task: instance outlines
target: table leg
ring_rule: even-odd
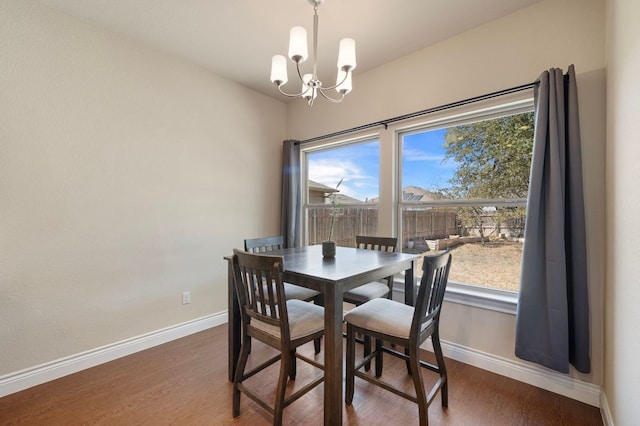
[[[414,284],[415,278],[414,280],[415,270],[415,261],[411,261],[411,267],[405,271],[405,304],[411,306],[415,306],[415,288]]]
[[[233,266],[233,262],[230,257],[228,260],[228,367],[229,381],[233,381],[236,367],[239,356],[241,344],[241,325],[239,308],[234,281]]]
[[[342,300],[343,292],[341,286],[337,285],[328,285],[324,293],[325,317],[325,355],[324,359],[325,371],[324,394],[324,425],[342,425],[343,388],[343,368],[342,305]]]

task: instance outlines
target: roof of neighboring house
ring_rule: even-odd
[[[308,179],[308,188],[310,192],[317,192],[329,195],[330,194],[335,194],[335,201],[340,204],[352,204],[363,203],[363,201],[354,198],[345,194],[341,194],[339,189],[334,188]]]
[[[440,198],[437,194],[429,190],[420,187],[414,186],[408,186],[403,189],[403,201],[429,201],[434,200]]]
[[[313,191],[326,193],[330,193],[339,192],[336,188],[330,187],[326,185],[310,180],[308,180],[308,187],[309,191]]]
[[[404,188],[403,187],[402,198],[403,201],[430,201],[440,199],[443,197],[437,193],[420,187],[414,186],[408,186]],[[376,197],[369,200],[369,201],[374,203],[378,202],[378,197]]]
[[[360,204],[364,202],[344,194],[336,194],[335,197],[336,202],[342,204]]]

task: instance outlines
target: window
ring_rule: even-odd
[[[478,114],[463,120],[450,121],[402,131],[398,136],[401,164],[400,184],[402,196],[398,203],[401,219],[398,225],[402,238],[404,252],[425,253],[432,250],[451,249],[455,259],[450,274],[450,281],[465,284],[517,292],[519,284],[526,206],[533,141],[533,113],[529,105],[511,110]]]
[[[359,135],[350,140],[335,139],[302,146],[303,210],[304,244],[319,244],[328,238],[331,214],[330,197],[342,179],[336,196],[340,206],[333,237],[338,245],[353,246],[356,235],[397,235],[400,250],[420,254],[449,247],[454,254],[447,299],[514,314],[518,289],[533,138],[533,99],[521,93],[514,96],[441,112],[391,124],[377,134]]]
[[[330,206],[332,196],[339,207],[333,214],[337,214],[332,239],[340,246],[355,246],[355,235],[376,235],[378,228],[378,210],[377,199],[379,192],[379,184],[380,172],[379,168],[380,150],[378,139],[369,138],[336,145],[303,149],[304,157],[303,166],[307,176],[305,188],[304,215],[306,234],[306,244],[318,244],[328,239],[332,210]]]

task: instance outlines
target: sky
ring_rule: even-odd
[[[339,189],[341,193],[363,201],[377,197],[379,193],[379,162],[380,156],[378,140],[315,152],[308,153],[308,171],[309,179],[334,188],[343,177],[344,179]],[[454,162],[443,163],[444,153],[444,136],[447,129],[438,129],[403,136],[402,181],[402,187],[417,186],[432,190],[448,186],[448,180],[452,177],[456,167]]]

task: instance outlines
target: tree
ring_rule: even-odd
[[[523,198],[527,196],[533,141],[533,112],[492,119],[449,128],[445,136],[445,160],[453,160],[458,164],[458,168],[450,182],[453,186],[449,189],[455,192],[456,198]]]
[[[534,114],[531,112],[492,119],[448,128],[445,137],[445,160],[452,160],[459,166],[450,180],[449,195],[454,198],[466,199],[527,198],[533,142]],[[524,208],[503,207],[498,209],[495,215],[498,230],[501,224],[519,227],[525,214]],[[483,236],[481,216],[484,209],[472,207],[461,211],[461,219],[464,227],[473,228],[480,226],[479,231]]]

